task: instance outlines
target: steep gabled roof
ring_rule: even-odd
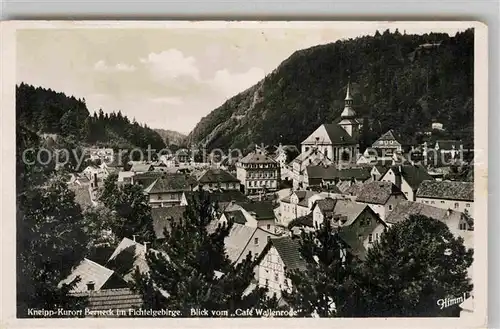
[[[229,259],[233,262],[237,262],[245,248],[251,242],[250,240],[256,229],[255,227],[250,227],[243,224],[238,223],[234,223],[228,235],[224,240],[225,249]]]
[[[325,216],[333,213],[337,201],[336,199],[328,198],[324,198],[326,199],[317,200],[314,205],[313,208],[318,207]]]
[[[146,246],[124,237],[108,260],[107,265],[118,273],[122,274],[125,281],[129,282],[133,281],[133,277],[135,268],[138,268],[141,273],[145,273],[149,271],[149,267],[146,258]],[[163,251],[160,252],[153,249],[147,249],[155,253],[161,253],[165,258],[169,259],[167,254]]]
[[[389,182],[381,181],[365,183],[357,195],[356,201],[359,202],[385,205],[391,195],[403,195],[400,189],[396,187],[393,183]]]
[[[301,270],[305,270],[307,265],[300,252],[300,245],[298,240],[285,236],[286,237],[271,238],[269,242],[272,246],[274,246],[283,262],[287,270],[294,270],[296,269]]]
[[[99,290],[114,273],[114,271],[105,267],[86,258],[84,258],[73,270],[70,275],[59,283],[59,287],[63,284],[68,284],[72,282],[76,277],[80,277],[80,281],[73,287],[72,292],[82,292],[87,291],[87,283],[91,281],[94,283],[94,289]]]
[[[444,181],[426,180],[421,183],[416,193],[416,197],[426,198],[443,199],[454,200],[469,201],[474,202],[474,182],[450,181]]]
[[[396,175],[401,175],[414,191],[418,188],[422,181],[427,180],[433,180],[433,177],[429,175],[427,171],[423,166],[417,165],[405,165],[401,166],[395,166],[391,168]]]
[[[232,219],[235,223],[239,224],[244,225],[247,221],[244,215],[241,210],[234,210],[230,211],[224,212],[224,214],[227,220],[228,220]]]
[[[372,146],[375,147],[379,142],[386,141],[394,141],[402,145],[403,142],[401,136],[400,136],[391,129],[378,138],[373,144]],[[397,146],[395,145],[393,144],[393,146]]]
[[[340,199],[335,201],[337,201],[334,208],[333,213],[337,216],[346,218],[348,220],[342,226],[348,226],[352,224],[360,215],[366,209],[367,211],[371,211],[371,208],[366,205],[362,204],[349,200]]]
[[[357,143],[340,125],[336,124],[324,124],[324,126],[332,144],[335,145],[356,145]]]
[[[288,229],[292,229],[294,227],[303,227],[301,226],[310,227],[314,227],[313,216],[312,212],[307,215],[299,217],[294,219],[288,223]]]

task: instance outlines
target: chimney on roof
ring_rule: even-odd
[[[144,252],[147,253],[147,245],[151,242],[146,242],[142,243],[144,244]]]
[[[136,235],[131,236],[133,237],[133,241],[136,242]]]
[[[446,215],[449,216],[451,215],[452,211],[452,210],[448,208],[446,212]]]
[[[94,291],[95,289],[95,285],[94,281],[91,281],[87,282],[87,290],[90,291]]]

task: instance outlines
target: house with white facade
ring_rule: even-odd
[[[197,188],[201,188],[205,190],[216,190],[220,189],[225,190],[240,190],[240,181],[235,177],[226,171],[221,169],[215,168],[210,168],[202,171],[197,175],[196,174],[196,179],[198,183]]]
[[[279,224],[285,227],[294,219],[307,215],[311,212],[312,201],[312,197],[320,193],[312,191],[304,190],[296,190],[298,191],[293,191],[290,195],[283,198],[280,201],[279,214],[280,212]]]
[[[473,206],[474,204],[474,182],[451,181],[447,181],[426,180],[421,183],[416,194],[416,201],[420,203],[429,204],[429,205],[444,209],[451,209],[457,211],[464,212],[466,211],[473,216],[474,210]]]
[[[258,262],[256,273],[256,278],[260,287],[268,287],[270,297],[275,293],[278,300],[282,297],[282,289],[291,292],[292,287],[292,283],[290,279],[286,277],[286,272],[292,270],[305,270],[307,265],[300,252],[298,240],[287,236],[276,238],[270,238],[260,255]]]
[[[356,202],[368,205],[373,211],[379,215],[382,220],[385,220],[387,214],[391,212],[398,203],[403,200],[407,200],[403,192],[391,182],[383,181],[375,181],[363,185],[356,198]]]
[[[159,207],[167,207],[181,204],[182,197],[184,192],[193,190],[196,185],[196,181],[190,176],[183,174],[168,174],[155,179],[151,184],[144,189],[144,193],[149,196],[149,203],[152,208]]]
[[[263,150],[259,149],[248,154],[236,163],[236,178],[244,187],[245,194],[251,195],[252,194],[257,194],[268,191],[275,191],[278,189],[280,180],[280,165]]]
[[[108,175],[107,171],[104,169],[98,166],[93,165],[89,165],[84,169],[82,173],[91,181],[96,180],[94,179],[101,180],[105,179]]]
[[[333,226],[341,229],[339,233],[340,237],[349,247],[349,253],[363,260],[368,249],[372,246],[374,242],[379,240],[382,234],[388,226],[369,206],[350,200],[342,200],[328,198],[316,201],[312,210],[314,227],[320,227],[324,221],[329,221]]]
[[[430,176],[426,169],[422,166],[418,165],[402,165],[398,166],[394,166],[387,170],[387,171],[380,179],[380,181],[385,181],[390,182],[397,186],[405,195],[408,200],[415,201],[416,199],[416,193],[421,183],[425,180],[433,180],[432,176]]]

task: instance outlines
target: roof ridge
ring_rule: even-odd
[[[114,273],[114,270],[111,269],[96,262],[91,260],[86,257],[84,257],[84,261],[85,260],[93,264],[103,268]]]
[[[241,260],[240,259],[243,255],[243,253],[249,244],[255,234],[256,230],[257,232],[258,227],[256,227],[253,231],[252,235],[250,237],[243,248],[241,252],[238,256],[235,263],[237,263]],[[243,226],[245,226],[244,224]]]

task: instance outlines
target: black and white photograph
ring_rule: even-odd
[[[167,318],[275,318],[345,318],[366,319],[410,318],[453,319],[455,327],[484,323],[486,313],[487,137],[486,91],[487,79],[478,80],[480,43],[486,36],[486,27],[476,22],[105,22],[47,22],[19,25],[13,39],[12,115],[15,119],[15,140],[11,141],[16,171],[9,173],[15,183],[12,210],[11,251],[16,267],[11,269],[14,300],[9,301],[16,319],[40,319]]]

